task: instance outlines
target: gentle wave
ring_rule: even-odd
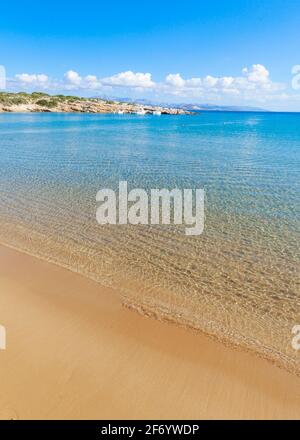
[[[126,118],[104,115],[27,115],[0,115],[0,192],[0,242],[76,271],[103,284],[115,287],[121,294],[124,304],[143,312],[204,331],[217,338],[249,349],[296,373],[300,374],[299,355],[291,346],[293,325],[299,324],[300,298],[298,286],[299,254],[297,243],[299,226],[299,177],[300,115],[259,114],[259,119],[249,114],[204,113],[198,116]],[[127,180],[131,187],[154,188],[204,188],[206,192],[206,216],[204,233],[197,237],[186,237],[180,227],[140,226],[98,226],[95,217],[96,206],[95,194],[102,187],[117,187],[119,180]]]

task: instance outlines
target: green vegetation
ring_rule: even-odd
[[[59,102],[55,99],[50,99],[48,102],[48,107],[51,108],[57,107],[58,103]]]
[[[10,102],[14,105],[26,104],[27,102],[26,98],[22,97],[16,97],[18,96],[12,98],[11,97]]]
[[[19,96],[26,98],[30,97],[31,95],[25,92],[19,92],[14,95]]]
[[[57,106],[58,104],[58,100],[52,99],[39,99],[34,103],[40,106],[51,108],[53,108]]]
[[[9,105],[27,104],[27,99],[21,94],[14,94],[1,92],[0,95],[0,104]]]
[[[0,103],[3,104],[8,104],[10,100],[10,98],[11,98],[9,93],[1,92],[0,93]]]
[[[51,96],[49,94],[41,92],[33,92],[31,95],[31,97],[35,99],[36,98],[47,97]]]
[[[84,101],[87,99],[85,98],[73,96],[65,96],[66,100],[70,102],[77,101]]]
[[[55,99],[57,99],[57,101],[62,102],[66,101],[67,99],[65,98],[68,98],[64,95],[60,94],[59,95],[55,95]]]
[[[106,99],[96,98],[89,98],[79,97],[71,95],[64,95],[60,94],[56,95],[49,95],[48,93],[40,92],[35,92],[31,93],[23,92],[14,93],[6,92],[0,92],[0,106],[5,107],[6,111],[10,106],[23,105],[35,105],[40,106],[36,109],[41,111],[44,109],[54,109],[59,108],[60,104],[73,104],[87,101],[92,103],[107,104],[112,105],[117,104],[115,101]]]
[[[50,95],[46,93],[42,92],[35,92],[31,93],[21,92],[16,93],[4,92],[0,92],[0,105],[10,106],[14,105],[25,104],[36,104],[42,107],[54,108],[61,103],[74,103],[80,101],[86,101],[97,102],[104,101],[94,98],[86,98],[69,95],[64,95],[60,94],[56,95]],[[113,103],[113,101],[105,101],[108,103]]]
[[[7,106],[17,105],[24,104],[36,104],[42,107],[54,108],[61,102],[68,102],[71,98],[73,102],[79,99],[75,97],[69,97],[62,95],[52,96],[46,93],[42,92],[35,92],[31,93],[22,92],[14,93],[4,92],[0,92],[0,104]]]

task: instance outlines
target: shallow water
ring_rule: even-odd
[[[203,113],[197,116],[162,116],[46,114],[0,114],[0,238],[1,242],[77,271],[104,284],[116,287],[121,293],[124,303],[149,313],[200,329],[226,341],[254,350],[293,371],[300,372],[300,352],[293,349],[291,343],[293,325],[300,324],[299,259],[299,172],[300,114],[236,113]],[[96,193],[101,187],[116,188],[120,180],[127,180],[130,188],[205,188],[205,232],[200,236],[187,237],[179,226],[99,226],[96,221]]]

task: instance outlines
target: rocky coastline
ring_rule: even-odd
[[[51,112],[74,113],[132,114],[147,115],[145,114],[166,115],[179,115],[192,114],[192,112],[183,109],[149,105],[142,105],[133,103],[113,101],[96,98],[85,98],[73,96],[57,95],[50,95],[41,92],[27,93],[23,92],[17,93],[6,93],[2,92],[0,95],[0,113],[21,112]]]

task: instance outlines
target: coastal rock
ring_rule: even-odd
[[[81,113],[134,114],[147,115],[145,114],[166,115],[179,115],[192,114],[192,112],[177,108],[173,108],[148,105],[143,106],[132,103],[126,103],[114,101],[110,101],[94,98],[84,98],[72,96],[56,95],[49,95],[44,93],[36,92],[31,94],[25,93],[6,93],[2,92],[0,95],[0,112],[54,112]]]

